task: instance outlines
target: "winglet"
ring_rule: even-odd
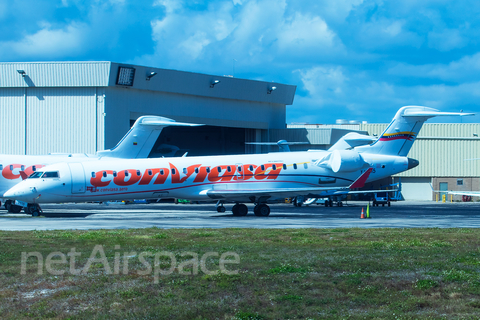
[[[370,167],[349,186],[349,189],[362,188],[365,184],[365,183],[373,169],[373,168]]]
[[[23,180],[27,179],[28,178],[27,174],[23,171],[21,171],[19,172],[22,179]]]

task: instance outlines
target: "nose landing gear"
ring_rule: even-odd
[[[43,214],[43,212],[41,208],[38,204],[34,203],[29,203],[25,209],[25,210],[27,214],[31,214],[32,216],[37,217]]]

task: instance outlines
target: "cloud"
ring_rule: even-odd
[[[388,70],[388,73],[393,75],[411,78],[427,78],[443,82],[453,83],[472,82],[480,81],[480,53],[475,53],[475,54],[462,57],[459,60],[453,61],[447,64],[436,64],[414,65],[401,63],[396,65]]]
[[[439,32],[432,32],[434,31],[428,33],[428,43],[429,47],[436,49],[440,51],[449,51],[453,49],[463,48],[467,43],[467,40],[461,35],[461,31],[456,29],[445,29]]]
[[[478,17],[480,4],[473,1],[424,0],[387,1],[379,0],[217,0],[213,1],[155,0],[71,0],[45,1],[25,0],[21,1],[4,1],[0,3],[0,57],[1,61],[64,60],[108,60],[212,74],[229,74],[248,79],[282,82],[298,86],[294,105],[288,108],[288,121],[311,118],[310,122],[331,122],[337,118],[380,119],[386,113],[388,120],[401,105],[418,104],[442,108],[468,109],[477,106],[476,86],[480,83],[480,24]],[[11,13],[22,12],[21,16]]]
[[[25,36],[22,40],[16,42],[10,41],[0,43],[0,54],[8,59],[14,58],[31,59],[29,58],[41,59],[45,59],[49,60],[77,53],[82,50],[82,45],[85,41],[84,34],[85,25],[73,24],[61,29],[52,29],[49,24],[44,23],[42,28],[34,34]]]

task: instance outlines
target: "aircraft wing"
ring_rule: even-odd
[[[348,187],[323,187],[309,188],[278,188],[256,189],[244,189],[206,190],[201,193],[208,196],[213,199],[234,199],[255,197],[268,198],[273,197],[277,198],[297,196],[297,195],[316,196],[323,192],[328,191],[347,192],[352,189],[363,187],[373,169],[369,168],[361,175]]]
[[[480,191],[437,191],[440,192],[447,192],[448,194],[457,195],[475,196],[480,196]]]

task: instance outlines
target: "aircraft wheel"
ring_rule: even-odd
[[[9,211],[10,211],[10,207],[12,202],[11,200],[6,200],[4,204],[6,210]]]
[[[339,207],[343,207],[343,203],[344,202],[340,201],[338,202],[337,203],[338,208]]]
[[[392,206],[391,205],[390,200],[388,203],[388,207]]]
[[[239,204],[238,207],[238,215],[241,216],[246,216],[248,213],[248,207],[244,204]]]
[[[269,216],[270,212],[270,209],[268,205],[266,204],[260,204],[256,206],[255,206],[254,210],[254,214],[257,216],[261,217],[265,217]]]
[[[34,209],[32,212],[32,216],[36,217],[40,216],[40,211],[38,209]]]
[[[222,213],[224,213],[226,210],[224,206],[219,206],[216,208],[217,212]]]
[[[386,206],[384,205],[386,204],[382,204],[382,207]]]
[[[329,200],[329,206],[332,207],[333,207],[333,200]]]
[[[325,207],[328,207],[329,206],[329,202],[327,199],[324,203]]]

